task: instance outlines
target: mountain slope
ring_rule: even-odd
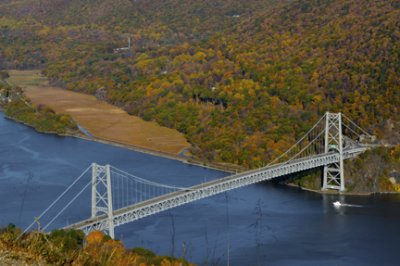
[[[0,67],[24,67],[41,66],[52,81],[68,89],[95,94],[97,90],[106,91],[106,100],[148,120],[152,120],[185,133],[193,147],[192,152],[202,159],[239,164],[249,167],[262,166],[289,147],[326,111],[341,111],[363,127],[387,142],[400,142],[400,58],[400,7],[397,1],[354,1],[334,0],[250,1],[244,5],[242,1],[182,1],[178,0],[156,1],[41,1],[42,7],[26,1],[3,1],[0,7],[0,34],[8,37],[0,39]],[[114,49],[126,45],[126,37],[132,38],[132,47],[126,53],[115,53]]]

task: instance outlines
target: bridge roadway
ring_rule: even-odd
[[[114,226],[122,225],[178,206],[198,200],[221,193],[244,186],[268,180],[282,176],[311,169],[338,162],[339,160],[339,153],[331,152],[291,161],[241,173],[214,180],[190,187],[186,189],[166,194],[113,211],[113,218]],[[66,226],[64,229],[80,229],[87,233],[93,230],[107,230],[110,220],[106,214],[87,219],[77,223]],[[363,147],[353,147],[343,151],[343,158],[348,159],[354,157],[363,152],[369,148]]]

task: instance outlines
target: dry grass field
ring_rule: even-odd
[[[93,96],[74,92],[55,87],[49,86],[46,78],[40,75],[40,70],[34,70],[20,71],[18,70],[9,70],[10,77],[8,81],[23,88],[26,94],[34,104],[44,104],[50,107],[59,113],[63,113],[71,115],[76,122],[90,132],[95,138],[120,144],[173,155],[177,155],[184,149],[190,146],[183,135],[175,130],[160,126],[153,122],[147,122],[138,117],[128,115],[125,111],[110,104],[98,100]]]

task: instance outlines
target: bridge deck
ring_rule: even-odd
[[[190,187],[185,190],[178,191],[167,194],[113,211],[113,221],[115,226],[122,225],[168,209],[221,193],[244,186],[290,174],[307,170],[338,162],[340,156],[336,153],[325,153],[288,162],[281,164],[272,165],[268,167],[252,170],[218,179],[214,180]],[[109,218],[105,215],[101,215],[65,227],[64,229],[73,228],[89,232],[93,230],[104,230],[108,228]],[[343,154],[345,159],[354,157],[358,154],[365,151],[368,148],[362,147],[346,149]]]

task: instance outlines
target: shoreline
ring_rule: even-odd
[[[5,118],[9,120],[23,125],[33,129],[34,130],[39,133],[53,135],[61,137],[71,137],[75,138],[109,145],[134,151],[177,161],[191,165],[198,166],[210,169],[224,172],[233,174],[238,171],[232,167],[223,166],[201,161],[194,158],[186,157],[186,158],[163,152],[149,149],[142,147],[124,144],[109,140],[95,137],[89,137],[82,133],[70,134],[61,134],[54,132],[45,132],[39,131],[33,126],[29,124],[14,118],[5,115],[3,111],[2,107],[0,107],[0,112],[2,112]]]
[[[93,137],[91,138],[87,136],[83,135],[67,135],[67,136],[85,140],[92,141],[117,147],[122,148],[155,156],[173,160],[180,161],[180,162],[196,166],[198,166],[214,170],[221,171],[229,173],[236,173],[236,171],[231,168],[222,166],[216,165],[192,158],[188,157],[186,158],[178,156],[172,154],[164,153],[160,151],[153,150],[131,145],[124,144],[109,140]]]
[[[293,184],[289,183],[287,184],[283,184],[292,188],[294,188],[299,189],[304,191],[311,192],[323,195],[335,195],[354,196],[370,196],[376,194],[380,195],[389,194],[399,194],[400,196],[400,192],[393,191],[389,191],[383,192],[384,191],[376,192],[342,192],[330,190],[322,191],[324,190],[319,190],[308,188],[303,187]]]
[[[50,85],[48,78],[42,75],[39,69],[29,70],[9,70],[10,77],[6,80],[11,85],[20,87],[24,96],[30,99],[33,105],[43,105],[52,109],[55,113],[69,115],[72,117],[76,124],[84,128],[98,139],[120,144],[125,144],[136,148],[153,151],[180,156],[183,151],[191,146],[187,140],[183,133],[179,132],[175,129],[162,126],[153,121],[146,121],[141,117],[129,114],[122,108],[106,101],[99,99],[94,95],[70,90],[60,87]]]

